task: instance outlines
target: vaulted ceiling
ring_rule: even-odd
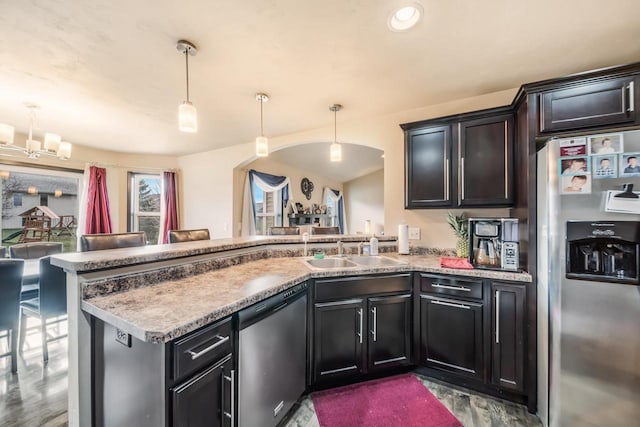
[[[25,133],[29,124],[24,102],[40,104],[38,116],[40,128],[60,133],[71,142],[121,151],[172,154],[193,153],[252,141],[259,130],[259,106],[253,95],[262,90],[272,97],[265,107],[265,135],[275,136],[332,125],[333,116],[328,107],[337,101],[346,107],[338,114],[341,121],[405,110],[515,87],[527,82],[640,60],[639,0],[535,0],[420,0],[426,15],[416,28],[400,34],[387,29],[387,16],[403,1],[339,0],[311,1],[289,0],[166,0],[144,1],[102,0],[0,0],[0,120]],[[184,58],[177,53],[174,43],[182,38],[193,41],[200,50],[190,61],[192,100],[199,112],[199,133],[185,134],[177,131],[177,106],[185,97]]]

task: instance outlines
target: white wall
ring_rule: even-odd
[[[446,223],[446,210],[404,210],[404,164],[403,133],[398,124],[510,104],[518,89],[503,91],[383,116],[364,118],[341,124],[338,139],[342,142],[369,146],[385,151],[384,176],[384,218],[386,230],[394,230],[403,221],[422,230],[420,244],[432,247],[455,248],[455,237]],[[239,185],[234,178],[234,168],[248,164],[255,159],[253,142],[177,158],[183,177],[184,227],[210,227],[214,237],[230,237],[237,226],[233,221],[234,211],[239,208],[234,202],[234,186]],[[302,143],[317,142],[330,142],[333,137],[333,126],[279,137],[270,138],[271,151]],[[508,216],[508,208],[466,211],[471,215]]]
[[[364,232],[366,219],[371,221],[371,231],[379,234],[384,228],[384,169],[380,170],[344,183],[344,190],[345,208],[349,233],[354,234],[360,232]],[[393,234],[395,230],[390,230],[386,232]]]

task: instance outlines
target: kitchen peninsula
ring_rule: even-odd
[[[441,288],[431,290],[463,289],[467,286],[478,294],[474,308],[486,305],[480,335],[487,335],[491,324],[491,286],[527,286],[532,278],[526,273],[442,269],[435,255],[397,256],[394,236],[380,237],[380,251],[400,261],[389,266],[363,266],[325,269],[310,267],[302,258],[304,247],[299,236],[283,236],[191,242],[178,244],[59,255],[51,261],[67,271],[69,322],[69,425],[97,425],[91,396],[95,394],[94,371],[96,329],[107,325],[117,332],[109,339],[124,349],[139,346],[163,347],[206,326],[218,322],[243,309],[302,283],[314,284],[317,279],[332,283],[351,276],[361,279],[405,275],[412,283],[412,320],[419,322],[420,302],[436,301],[428,289],[434,276],[441,278]],[[363,236],[311,236],[309,251],[335,253],[338,240],[343,242],[347,253],[354,253]],[[420,348],[419,326],[406,333],[416,340],[407,361],[408,365],[423,365]],[[168,414],[154,414],[164,425],[171,425]],[[158,390],[154,392],[164,404],[167,390]],[[314,288],[310,284],[309,294],[314,295]],[[488,356],[482,365],[489,362]]]

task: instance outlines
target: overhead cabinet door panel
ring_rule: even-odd
[[[450,173],[451,143],[450,126],[438,126],[424,129],[413,130],[406,133],[405,149],[406,163],[405,204],[407,208],[451,206],[451,190]]]

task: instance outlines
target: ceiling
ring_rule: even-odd
[[[383,151],[366,146],[342,143],[342,162],[331,162],[329,156],[331,143],[320,142],[294,146],[274,151],[269,154],[269,160],[293,166],[297,168],[319,176],[331,177],[334,181],[344,183],[384,168]]]
[[[259,106],[253,95],[262,90],[272,97],[265,107],[265,134],[271,137],[332,125],[333,116],[328,107],[336,102],[344,105],[339,121],[386,114],[515,87],[527,82],[603,67],[637,61],[640,57],[640,3],[636,0],[613,0],[604,5],[600,0],[482,0],[420,0],[426,15],[418,27],[400,34],[387,30],[386,20],[400,0],[329,0],[321,1],[277,0],[182,0],[129,1],[117,0],[0,0],[0,122],[11,123],[21,132],[27,131],[28,118],[24,102],[40,104],[39,128],[61,134],[71,142],[121,151],[179,155],[250,142],[259,131]],[[185,99],[184,60],[176,51],[175,42],[183,37],[199,45],[198,55],[190,60],[192,101],[199,111],[199,133],[186,135],[177,131],[177,106]]]

